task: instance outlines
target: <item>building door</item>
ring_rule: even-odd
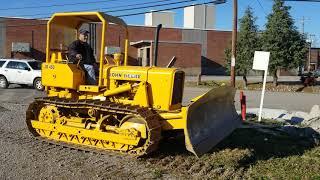
[[[317,64],[310,64],[310,71],[314,71],[316,68],[315,69],[316,65]]]
[[[144,49],[142,48],[140,48],[138,54],[139,58],[138,59],[142,62],[139,62],[139,65],[144,66],[145,66],[144,61]]]
[[[146,66],[150,66],[150,62],[151,60],[150,55],[151,53],[150,52],[151,48],[149,47],[147,48],[146,49]]]
[[[151,54],[151,51],[150,53],[151,48],[149,47],[141,47],[143,48],[139,48],[138,51],[138,56],[140,60],[141,58],[141,63],[140,63],[143,67],[150,66],[151,56],[150,58]]]

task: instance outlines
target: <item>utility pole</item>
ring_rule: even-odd
[[[302,32],[302,33],[305,37],[305,22],[311,20],[310,18],[306,18],[304,15],[300,20],[301,20]]]
[[[301,20],[302,30],[302,34],[304,38],[306,38],[305,29],[305,22],[306,20],[310,20],[310,19],[305,17],[304,15],[300,20]],[[299,65],[299,74],[301,75],[303,71],[302,67],[303,65],[302,66],[303,62],[303,61],[301,58]]]
[[[302,23],[302,33],[304,37],[305,34],[304,28],[305,24],[305,17],[303,16],[301,21]]]
[[[237,0],[233,0],[233,23],[232,40],[232,48],[231,65],[231,86],[234,87],[235,87],[235,68],[236,56],[237,38],[237,30],[238,12],[238,2]]]
[[[309,36],[310,40],[309,38],[309,49],[308,58],[307,71],[310,71],[311,59],[311,52],[313,41],[313,37],[315,37],[315,35],[311,34]]]

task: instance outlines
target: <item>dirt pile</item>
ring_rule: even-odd
[[[302,125],[303,124],[305,126],[309,127],[313,129],[319,133],[320,133],[320,116],[318,117],[316,117],[303,121]]]
[[[306,126],[310,127],[317,131],[319,134],[320,132],[320,106],[318,105],[314,105],[311,110],[309,114],[310,118],[304,121],[303,122],[302,124]]]

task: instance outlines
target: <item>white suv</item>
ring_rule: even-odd
[[[5,59],[0,59],[0,88],[7,88],[10,84],[29,85],[33,85],[34,88],[38,90],[43,90],[43,87],[41,81],[41,63],[40,61],[32,60],[27,60]]]

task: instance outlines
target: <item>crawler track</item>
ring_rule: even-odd
[[[42,137],[38,133],[32,126],[31,120],[38,120],[39,110],[46,105],[53,105],[57,107],[71,110],[78,109],[83,109],[92,108],[98,111],[106,112],[115,113],[126,115],[137,115],[143,118],[147,127],[148,133],[147,139],[144,144],[128,151],[124,152],[135,156],[143,156],[157,150],[158,146],[161,136],[161,129],[159,116],[154,112],[147,108],[142,108],[138,106],[133,106],[110,102],[101,101],[95,100],[79,100],[75,101],[49,97],[44,98],[39,98],[34,101],[29,107],[26,114],[26,122],[29,130],[33,136],[42,141],[57,145],[61,145],[67,147],[87,151],[92,151],[103,154],[111,150],[94,148],[87,146],[80,145],[71,143],[67,143]]]

